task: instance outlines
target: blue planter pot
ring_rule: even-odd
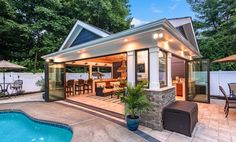
[[[131,117],[129,114],[126,119],[128,120],[126,120],[127,122],[127,126],[129,130],[134,131],[138,129],[139,123],[139,118],[137,115],[135,118],[131,118]]]

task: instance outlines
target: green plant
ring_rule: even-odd
[[[121,101],[126,104],[125,110],[126,114],[130,115],[131,118],[135,118],[141,114],[146,112],[152,109],[152,107],[150,101],[148,100],[146,92],[144,90],[144,84],[142,83],[139,84],[135,86],[132,86],[128,84],[127,85],[126,90],[126,94],[125,96],[121,98]]]
[[[41,79],[36,82],[36,85],[41,87],[41,89],[39,90],[44,91],[45,91],[45,81],[43,77],[41,77]]]

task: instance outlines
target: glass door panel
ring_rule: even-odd
[[[53,101],[65,99],[64,84],[64,73],[65,69],[64,64],[59,64],[49,63],[48,66],[48,97],[48,101]]]
[[[198,59],[196,60],[195,60],[188,62],[188,72],[187,77],[188,75],[187,82],[187,90],[186,88],[187,94],[187,99],[188,101],[205,102],[209,103],[210,99],[209,98],[210,91],[209,93],[209,60]]]

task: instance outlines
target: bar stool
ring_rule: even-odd
[[[75,85],[75,95],[78,91],[78,94],[81,94],[81,92],[84,93],[84,87],[85,81],[83,79],[79,79],[78,82],[79,83]]]

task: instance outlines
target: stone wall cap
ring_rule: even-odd
[[[159,92],[169,90],[175,88],[175,86],[167,86],[169,87],[164,87],[156,90],[150,89],[144,89],[147,91]]]

